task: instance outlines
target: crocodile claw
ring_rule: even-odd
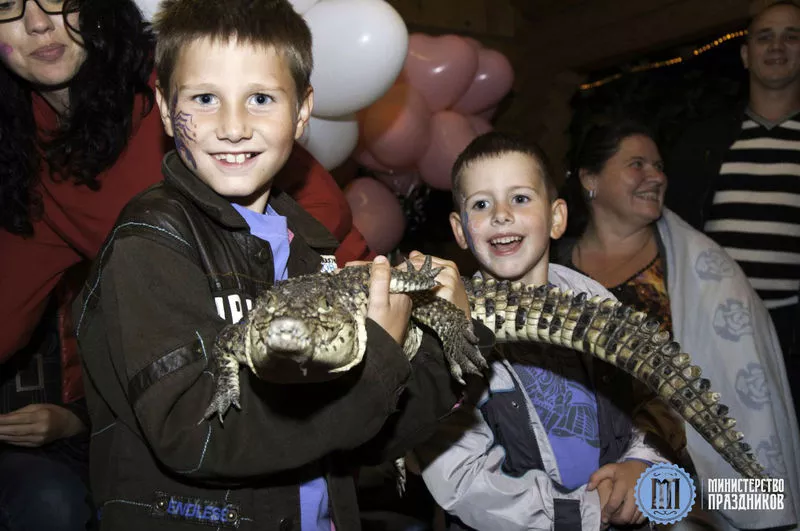
[[[462,385],[466,384],[462,376],[469,374],[482,376],[488,368],[488,364],[477,346],[478,338],[475,334],[471,322],[466,322],[462,328],[460,334],[456,333],[451,341],[445,342],[444,354],[449,366],[451,374]]]
[[[203,420],[207,420],[217,414],[221,425],[224,424],[223,418],[232,405],[238,410],[242,410],[239,400],[239,393],[238,388],[225,388],[218,386],[211,401],[204,414]]]

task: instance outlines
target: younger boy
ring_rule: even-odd
[[[466,407],[450,418],[439,434],[416,452],[423,467],[423,478],[436,501],[449,513],[450,529],[506,530],[555,529],[597,530],[608,525],[636,524],[644,521],[634,502],[634,484],[649,463],[665,461],[646,443],[620,404],[630,407],[631,378],[609,365],[594,362],[574,351],[531,344],[505,344],[499,349],[487,390],[483,385],[474,408]],[[567,225],[566,203],[559,198],[539,150],[509,135],[493,132],[476,138],[458,158],[452,171],[455,210],[449,218],[457,243],[476,257],[483,277],[518,281],[532,285],[555,284],[562,288],[610,298],[614,297],[595,281],[563,267],[549,264],[550,238],[560,238]]]
[[[216,385],[207,358],[219,332],[246,316],[258,293],[280,279],[319,271],[323,266],[322,253],[330,255],[338,244],[326,230],[271,184],[307,123],[312,107],[310,31],[286,0],[166,0],[154,23],[157,34],[158,103],[167,133],[175,138],[176,149],[163,162],[164,181],[139,195],[127,206],[102,251],[77,307],[77,330],[83,357],[93,432],[91,462],[94,498],[101,512],[100,529],[122,530],[211,529],[331,531],[333,521],[340,530],[358,530],[359,520],[351,471],[358,462],[395,458],[428,434],[437,419],[449,413],[457,399],[439,344],[427,334],[411,363],[400,349],[410,316],[410,300],[405,295],[388,295],[389,265],[382,257],[373,264],[367,324],[367,348],[362,363],[334,379],[295,385],[270,384],[240,372],[240,410],[230,409],[221,424],[216,418],[202,420]],[[466,298],[455,271],[439,274],[450,301]]]

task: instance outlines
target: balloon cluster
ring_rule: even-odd
[[[353,211],[354,223],[364,236],[371,248],[380,253],[390,252],[403,238],[407,219],[400,217],[401,208],[394,195],[409,197],[422,182],[431,188],[445,190],[451,189],[451,169],[458,155],[477,136],[492,129],[490,122],[498,104],[510,91],[513,81],[513,70],[507,58],[497,51],[485,48],[477,40],[451,35],[437,37],[416,33],[409,37],[408,50],[400,76],[379,100],[358,113],[359,142],[353,157],[360,165],[372,171],[376,179],[360,178],[351,182],[344,191]]]
[[[408,31],[400,15],[385,0],[290,0],[296,11],[303,16],[312,33],[314,65],[311,77],[311,84],[314,90],[314,108],[305,133],[300,141],[327,170],[341,165],[352,153],[358,144],[359,130],[356,112],[376,102],[392,85],[402,70],[408,47]]]
[[[356,113],[375,103],[390,89],[403,68],[408,49],[409,35],[401,16],[385,0],[289,0],[306,21],[312,33],[314,65],[311,82],[314,92],[314,108],[306,130],[300,141],[326,169],[336,168],[349,158],[358,145],[360,125]],[[351,182],[344,191],[353,215],[353,222],[374,251],[384,254],[394,249],[404,234],[406,221],[402,208],[392,192],[376,180],[362,177]]]
[[[510,91],[513,81],[513,71],[509,62],[501,52],[485,48],[477,40],[451,35],[437,37],[416,33],[410,36],[407,54],[401,75],[382,98],[359,113],[360,141],[355,156],[359,163],[372,170],[393,173],[415,170],[426,184],[435,189],[450,190],[450,170],[458,155],[475,136],[493,129],[489,121],[501,99]]]

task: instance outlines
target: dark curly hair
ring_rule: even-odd
[[[32,108],[32,87],[6,68],[0,68],[0,158],[0,220],[2,227],[12,233],[27,236],[33,235],[33,222],[41,217],[41,198],[37,188],[42,162],[48,163],[52,178],[66,179],[94,190],[99,189],[98,174],[112,166],[126,147],[131,133],[136,95],[141,93],[145,99],[144,115],[153,110],[154,94],[148,83],[153,67],[154,37],[133,0],[66,0],[64,5],[65,23],[70,31],[81,34],[87,57],[69,84],[69,115],[64,117],[55,133],[44,142],[38,138]],[[66,13],[79,11],[79,31],[67,24]]]

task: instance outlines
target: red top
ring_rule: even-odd
[[[123,207],[133,196],[161,179],[161,161],[166,149],[172,146],[171,140],[164,134],[158,111],[155,107],[143,118],[138,120],[126,149],[112,168],[100,175],[101,190],[94,191],[69,181],[53,180],[44,162],[40,184],[44,215],[34,226],[34,237],[24,238],[0,229],[0,291],[3,303],[0,307],[0,363],[4,362],[27,343],[43,312],[49,297],[69,269],[77,282],[64,282],[59,285],[62,310],[68,308],[82,281],[81,269],[98,253]],[[291,156],[276,180],[309,212],[329,229],[342,243],[336,255],[340,264],[350,260],[369,259],[374,256],[353,224],[351,213],[343,193],[329,173],[302,147],[296,144]],[[68,313],[61,311],[60,316],[62,326],[62,360],[65,370],[64,401],[68,402],[80,396],[79,369],[70,340],[63,332],[73,332]],[[56,113],[39,95],[34,94],[33,107],[37,125],[41,132],[56,129]],[[143,99],[138,97],[134,116],[140,117]]]

